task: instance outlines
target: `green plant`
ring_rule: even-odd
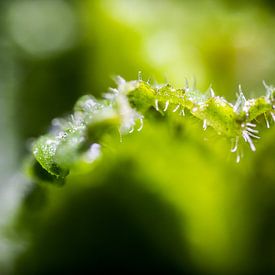
[[[104,96],[104,100],[97,100],[91,96],[84,96],[79,99],[74,108],[74,113],[66,119],[54,119],[49,133],[36,140],[33,145],[33,154],[36,160],[33,164],[33,174],[42,174],[47,181],[62,183],[72,167],[78,163],[92,163],[100,154],[100,146],[103,136],[107,133],[115,134],[116,130],[119,129],[120,137],[132,133],[135,129],[140,132],[143,127],[143,121],[149,112],[156,112],[173,116],[177,114],[184,116],[186,111],[191,115],[202,121],[204,130],[210,125],[218,134],[227,137],[232,143],[231,152],[236,153],[236,161],[239,162],[242,155],[241,144],[245,142],[249,144],[252,151],[256,150],[253,139],[259,139],[256,123],[262,116],[265,120],[267,127],[270,127],[270,118],[275,121],[275,88],[264,83],[267,95],[247,100],[240,87],[235,105],[228,102],[222,97],[215,95],[211,87],[206,93],[202,93],[197,90],[186,85],[185,89],[176,89],[169,84],[161,85],[153,85],[140,79],[128,82],[118,76],[116,80],[118,87],[114,89],[112,88]]]

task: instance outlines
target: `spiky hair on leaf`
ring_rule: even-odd
[[[256,121],[259,116],[263,116],[268,129],[272,120],[275,122],[275,88],[264,83],[265,95],[257,98],[246,99],[240,85],[234,105],[221,96],[216,96],[211,87],[203,94],[194,87],[189,87],[188,83],[181,89],[175,88],[169,84],[159,85],[153,85],[142,80],[141,74],[139,74],[138,80],[128,81],[119,76],[115,79],[117,88],[110,88],[101,101],[88,94],[80,98],[75,105],[73,114],[66,119],[54,119],[51,128],[47,134],[39,138],[33,143],[32,150],[36,162],[57,182],[63,182],[76,161],[93,162],[100,156],[100,142],[103,135],[111,129],[118,129],[121,137],[127,134],[142,130],[144,117],[149,109],[153,108],[164,115],[169,112],[176,113],[183,117],[187,109],[192,116],[202,121],[203,129],[211,127],[220,135],[227,137],[232,143],[231,152],[236,154],[236,161],[239,162],[242,156],[241,143],[247,143],[252,151],[257,151],[253,141],[260,138],[259,132],[256,128]]]

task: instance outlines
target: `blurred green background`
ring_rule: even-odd
[[[186,79],[196,79],[197,87],[203,92],[211,84],[216,93],[234,102],[238,84],[241,83],[247,98],[264,94],[262,80],[275,85],[275,6],[273,1],[239,1],[121,0],[8,0],[0,2],[0,203],[0,274],[90,274],[94,272],[163,272],[169,274],[275,274],[275,128],[261,128],[261,139],[254,154],[246,148],[242,162],[238,165],[229,152],[231,146],[210,129],[203,133],[201,123],[193,118],[169,121],[159,117],[153,117],[145,121],[144,131],[125,137],[120,144],[118,136],[105,136],[105,146],[101,158],[90,172],[70,175],[64,187],[49,186],[33,182],[25,176],[22,167],[32,139],[46,132],[52,119],[69,113],[78,97],[84,94],[92,94],[98,97],[113,85],[112,76],[120,75],[128,80],[137,79],[138,71],[142,71],[143,79],[164,83],[168,81],[177,87],[183,87]]]

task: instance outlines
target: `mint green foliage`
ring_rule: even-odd
[[[207,100],[200,109],[199,107],[194,111],[192,112],[195,116],[203,120],[206,120],[207,124],[214,128],[217,132],[217,133],[225,135],[228,137],[235,137],[240,131],[240,129],[237,118],[237,114],[235,113],[231,104],[227,102],[224,98],[218,97],[212,97]]]
[[[253,141],[259,131],[250,127],[255,127],[254,121],[261,115],[274,117],[274,91],[273,87],[267,87],[267,95],[254,99],[246,100],[241,91],[234,106],[223,98],[215,95],[212,89],[206,93],[202,93],[194,88],[175,89],[171,85],[153,86],[141,80],[127,82],[119,76],[117,80],[118,85],[117,89],[111,89],[105,96],[105,100],[98,101],[93,96],[82,96],[74,107],[74,113],[66,119],[54,120],[49,134],[38,139],[33,146],[33,154],[40,165],[59,182],[65,178],[77,162],[84,160],[91,152],[93,144],[101,144],[102,139],[110,129],[118,129],[121,135],[132,133],[136,127],[138,131],[142,130],[144,115],[152,108],[164,115],[166,113],[177,113],[183,117],[186,109],[195,117],[203,121],[203,128],[210,126],[220,135],[236,140],[236,144],[232,151],[237,151],[240,137],[250,144],[251,150],[256,151]],[[237,155],[237,163],[241,156]]]
[[[18,214],[10,232],[15,232],[15,241],[22,249],[12,254],[12,275],[63,274],[131,273],[200,274],[274,274],[275,214],[274,200],[275,134],[270,107],[272,88],[266,86],[266,95],[261,80],[275,84],[274,47],[274,13],[270,6],[263,6],[268,1],[170,1],[131,0],[6,1],[7,5],[16,11],[9,21],[16,25],[16,32],[5,28],[4,21],[0,28],[4,29],[1,57],[14,56],[15,71],[6,62],[2,62],[1,95],[2,126],[1,135],[1,169],[7,170],[9,157],[13,152],[24,157],[26,153],[26,140],[46,134],[41,140],[40,162],[46,155],[41,146],[48,138],[55,140],[63,124],[68,135],[80,113],[88,123],[60,142],[55,155],[50,155],[48,171],[32,156],[28,166],[31,177],[26,178],[28,190],[17,177],[1,181],[8,186],[17,181],[19,187],[14,188],[20,196],[16,210]],[[48,55],[37,52],[27,52],[22,40],[11,41],[10,37],[27,39],[29,48],[34,49],[37,36],[42,46],[52,48],[52,36],[37,27],[45,17],[46,29],[52,26],[52,12],[37,7],[41,2],[54,3],[67,4],[76,16],[75,41],[71,47]],[[128,88],[117,93],[113,89],[106,98],[101,96],[112,85],[111,76],[120,74],[128,80],[137,78],[137,70],[143,71],[143,81],[127,82]],[[91,99],[99,104],[85,107],[85,103],[77,107],[70,116],[55,121],[47,134],[46,129],[53,118],[69,114],[78,98],[87,93],[94,95],[82,98],[82,104]],[[1,193],[1,218],[8,204],[17,200],[2,188]],[[250,127],[260,139],[250,136],[257,152],[252,152],[242,135]],[[4,238],[0,240],[0,262],[8,264],[9,253]],[[192,79],[193,75],[197,80],[197,88],[185,86],[185,78]],[[238,82],[243,85],[243,95],[234,103]],[[26,14],[20,7],[22,2],[36,12]],[[65,27],[70,26],[59,11],[57,17]],[[52,163],[59,168],[60,175],[50,167]],[[216,95],[210,90],[204,92],[211,82]],[[17,80],[17,86],[3,84]],[[103,110],[95,111],[92,106],[102,106]],[[153,83],[167,83],[167,79],[172,85],[156,85]],[[239,165],[234,162],[243,155],[244,157]],[[13,113],[9,123],[2,122]],[[266,129],[265,115],[271,129]],[[22,22],[30,25],[28,32]],[[48,182],[62,185],[61,189]],[[9,54],[3,47],[11,47]],[[2,271],[0,263],[0,274],[10,274]],[[253,105],[253,98],[260,101]],[[4,7],[0,13],[5,17]],[[21,167],[21,159],[16,163]]]
[[[36,143],[33,148],[33,153],[37,160],[46,171],[50,174],[54,176],[58,179],[59,177],[62,178],[69,173],[67,171],[59,166],[54,159],[57,153],[57,149],[59,145],[59,143],[54,136],[48,135],[49,136],[44,136],[39,139]]]
[[[143,113],[151,107],[154,103],[154,101],[156,97],[156,92],[149,84],[145,82],[141,82],[140,85],[131,91],[129,91],[127,96],[131,105],[139,111]],[[142,93],[139,91],[142,90]]]
[[[255,119],[262,114],[270,112],[270,107],[273,103],[274,105],[274,99],[270,100],[272,99],[265,97],[260,97],[256,99],[252,99],[248,100],[244,108],[248,109],[247,110],[247,112],[243,111],[243,116],[245,116],[248,118],[246,119],[251,121],[251,120]]]
[[[16,263],[17,274],[37,274],[41,270],[49,275],[59,267],[65,274],[74,271],[83,273],[86,268],[91,274],[103,270],[109,273],[117,269],[134,270],[141,273],[151,270],[169,274],[182,273],[199,268],[194,262],[198,256],[189,252],[199,250],[210,262],[210,268],[225,267],[229,263],[238,269],[241,261],[240,254],[245,252],[239,240],[241,233],[234,235],[229,234],[239,219],[237,215],[227,221],[229,209],[236,207],[236,203],[227,198],[236,190],[242,190],[241,174],[234,162],[225,162],[223,157],[212,150],[211,143],[203,141],[204,132],[198,129],[191,117],[185,119],[175,114],[163,117],[152,109],[148,114],[149,119],[145,123],[143,131],[124,136],[121,143],[118,136],[111,134],[102,138],[102,157],[90,165],[90,169],[82,173],[73,169],[62,188],[56,188],[48,184],[35,184],[30,191],[21,210],[18,222],[22,232],[36,232],[30,236],[30,244]],[[226,170],[235,171],[230,178]],[[217,142],[217,146],[221,149],[224,143]],[[244,211],[238,203],[238,213]],[[217,255],[216,250],[223,250],[222,254]],[[205,244],[215,242],[215,247]],[[216,227],[218,223],[222,235]],[[204,242],[206,233],[208,239]],[[44,248],[42,253],[36,253]],[[218,165],[219,169],[212,169]],[[186,120],[183,126],[182,120]]]
[[[196,274],[205,274],[206,269],[211,274],[225,274],[226,269],[235,274],[242,274],[242,270],[252,271],[257,262],[250,260],[266,258],[258,248],[247,244],[253,242],[256,233],[250,225],[255,223],[255,212],[248,212],[250,196],[255,196],[254,192],[260,188],[275,190],[273,184],[267,182],[272,180],[273,172],[267,173],[259,169],[258,157],[263,156],[265,167],[273,167],[275,158],[265,150],[274,150],[274,127],[269,131],[265,131],[265,148],[261,142],[256,156],[247,157],[239,166],[233,161],[225,161],[226,141],[217,136],[211,128],[205,132],[201,130],[201,122],[186,112],[186,118],[172,112],[163,116],[151,107],[147,112],[143,131],[123,136],[121,143],[117,134],[111,131],[104,134],[101,139],[102,155],[84,171],[79,171],[83,164],[77,162],[66,179],[67,184],[60,188],[47,184],[34,184],[25,199],[17,222],[18,230],[28,242],[28,247],[20,256],[16,263],[17,274],[37,274],[42,271],[47,274],[51,274],[60,268],[63,273],[89,271],[96,273],[103,270],[110,274],[112,270],[123,268],[129,271],[134,270],[141,273],[150,270],[181,274],[191,269]],[[248,169],[252,178],[259,177],[264,180],[259,184],[245,174]],[[274,197],[269,195],[270,201]]]

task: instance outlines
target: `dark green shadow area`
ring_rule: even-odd
[[[158,195],[144,187],[148,185],[141,181],[136,175],[136,165],[129,159],[121,159],[105,171],[105,176],[95,177],[91,178],[91,184],[75,188],[69,184],[77,186],[77,182],[68,184],[63,188],[55,188],[55,200],[63,200],[47,211],[50,197],[44,187],[35,187],[31,193],[26,197],[24,211],[21,212],[19,227],[30,232],[30,247],[16,261],[15,274],[95,274],[107,272],[111,274],[115,272],[132,273],[139,273],[143,272],[170,274],[191,274],[192,267],[186,249],[186,245],[183,239],[182,225],[174,208]]]
[[[254,226],[254,233],[253,237],[254,241],[251,246],[251,251],[253,252],[252,259],[258,259],[251,264],[255,273],[252,274],[275,274],[275,211],[274,199],[275,195],[275,173],[274,169],[275,165],[274,152],[275,154],[274,133],[274,129],[271,129],[271,131],[266,133],[264,137],[265,145],[261,146],[257,153],[258,155],[251,170],[252,171],[249,180],[249,187],[247,191],[251,201],[251,211],[253,214],[253,221],[256,226]]]

